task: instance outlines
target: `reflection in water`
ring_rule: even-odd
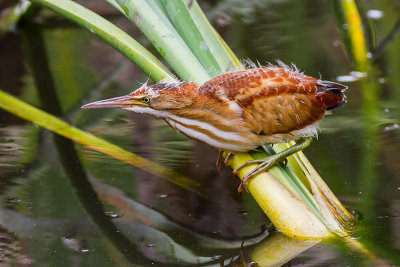
[[[29,102],[37,104],[68,121],[126,149],[167,166],[209,188],[206,199],[122,162],[89,150],[49,133],[0,111],[0,169],[2,206],[0,210],[1,238],[6,244],[0,252],[0,260],[24,264],[72,265],[119,266],[134,263],[198,263],[241,262],[246,258],[267,265],[278,255],[280,264],[296,256],[293,262],[320,265],[357,265],[364,257],[337,245],[305,243],[292,241],[273,231],[263,242],[267,233],[261,229],[268,222],[250,195],[238,196],[236,192],[239,181],[225,169],[220,177],[215,168],[216,151],[175,133],[161,122],[149,117],[108,110],[94,114],[78,110],[80,103],[126,93],[146,79],[139,70],[112,49],[80,29],[67,25],[43,24],[33,25],[41,29],[26,41],[25,56],[31,55],[32,72],[42,82],[36,92],[32,75],[24,70],[20,51],[21,41],[18,34],[11,34],[0,40],[2,60],[0,64],[0,88],[11,91]],[[239,1],[237,6],[230,1],[220,1],[210,13],[238,55],[265,62],[279,58],[289,63],[294,62],[303,70],[316,75],[321,72],[324,79],[331,80],[349,74],[357,79],[349,84],[348,105],[323,121],[319,139],[305,152],[335,193],[347,200],[346,204],[361,212],[362,223],[358,235],[381,257],[397,261],[400,236],[398,227],[400,182],[398,178],[400,138],[399,119],[399,76],[398,57],[400,49],[398,37],[388,49],[388,58],[379,62],[385,81],[378,76],[359,77],[351,71],[326,2],[292,1],[278,3],[267,1]],[[393,8],[380,3],[384,15],[376,28],[388,33],[392,25],[383,20],[394,20]],[[114,22],[138,36],[122,17],[114,16]],[[43,35],[42,51],[29,52],[40,39]],[[359,97],[373,87],[371,97]],[[275,249],[292,247],[293,251],[285,250],[286,254]],[[19,68],[8,66],[14,60]]]
[[[135,244],[132,243],[127,237],[122,234],[106,215],[104,209],[90,183],[71,140],[58,135],[54,135],[54,142],[61,164],[71,183],[75,190],[75,192],[85,210],[104,235],[128,259],[133,263],[138,264],[149,264],[152,262],[140,252]],[[41,33],[37,28],[26,24],[23,28],[25,42],[29,48],[27,50],[28,60],[32,69],[35,82],[38,89],[40,101],[44,110],[55,115],[62,116],[61,106],[55,90],[51,73],[48,63],[46,52]]]
[[[310,248],[320,241],[307,241],[295,240],[287,237],[280,233],[276,232],[273,233],[267,238],[250,251],[249,256],[250,260],[257,263],[261,266],[278,266],[283,264]]]

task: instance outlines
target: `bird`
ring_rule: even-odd
[[[309,146],[313,137],[317,135],[318,122],[329,112],[342,106],[346,103],[345,91],[347,86],[334,82],[326,81],[309,76],[301,72],[293,65],[289,66],[282,63],[278,65],[260,66],[222,74],[214,77],[200,85],[193,82],[161,82],[151,85],[144,84],[138,89],[127,95],[94,102],[84,105],[83,109],[98,108],[121,108],[129,111],[148,114],[161,118],[174,129],[190,138],[212,146],[220,152],[217,162],[217,167],[220,163],[222,152],[227,151],[230,155],[241,152],[247,152],[266,144],[286,143],[292,140],[298,140],[295,145],[287,149],[263,159],[248,161],[234,170],[235,175],[242,167],[252,164],[259,164],[254,170],[242,178],[238,191],[242,192],[252,177],[270,168],[278,162],[284,161],[287,157]]]

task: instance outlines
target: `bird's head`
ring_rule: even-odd
[[[127,95],[119,97],[93,102],[81,107],[85,109],[94,108],[119,108],[142,113],[149,113],[158,116],[162,116],[160,112],[177,109],[181,109],[192,104],[195,95],[197,91],[198,87],[195,83],[160,83],[149,86],[145,85]]]

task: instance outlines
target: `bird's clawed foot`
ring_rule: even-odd
[[[276,163],[284,161],[286,166],[287,161],[287,157],[292,155],[302,150],[310,145],[312,138],[303,138],[297,143],[291,147],[276,154],[274,154],[263,159],[250,160],[241,165],[232,172],[236,175],[242,168],[252,164],[260,164],[255,168],[251,172],[244,176],[238,189],[238,192],[241,193],[244,188],[247,192],[247,185],[252,177],[258,174],[271,168]]]
[[[273,156],[269,156],[269,157],[262,159],[248,161],[241,165],[232,172],[236,175],[240,170],[241,169],[249,165],[255,164],[259,164],[256,168],[249,173],[243,177],[238,189],[238,193],[242,193],[244,188],[248,193],[247,185],[252,177],[253,177],[258,174],[269,169],[270,168],[275,164],[280,161],[285,160]]]

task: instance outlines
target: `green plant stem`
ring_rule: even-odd
[[[4,16],[0,21],[0,37],[2,36],[8,31],[15,27],[15,26],[18,22],[22,16],[30,6],[30,2],[26,0],[23,0],[15,6],[8,15]]]
[[[349,53],[352,57],[357,69],[362,72],[367,72],[370,65],[370,60],[367,55],[368,51],[367,44],[367,40],[363,28],[362,20],[355,0],[333,0],[333,6],[335,10],[335,14],[337,19],[338,27],[340,30],[342,39],[345,41],[346,47]],[[347,25],[346,29],[343,25]]]

